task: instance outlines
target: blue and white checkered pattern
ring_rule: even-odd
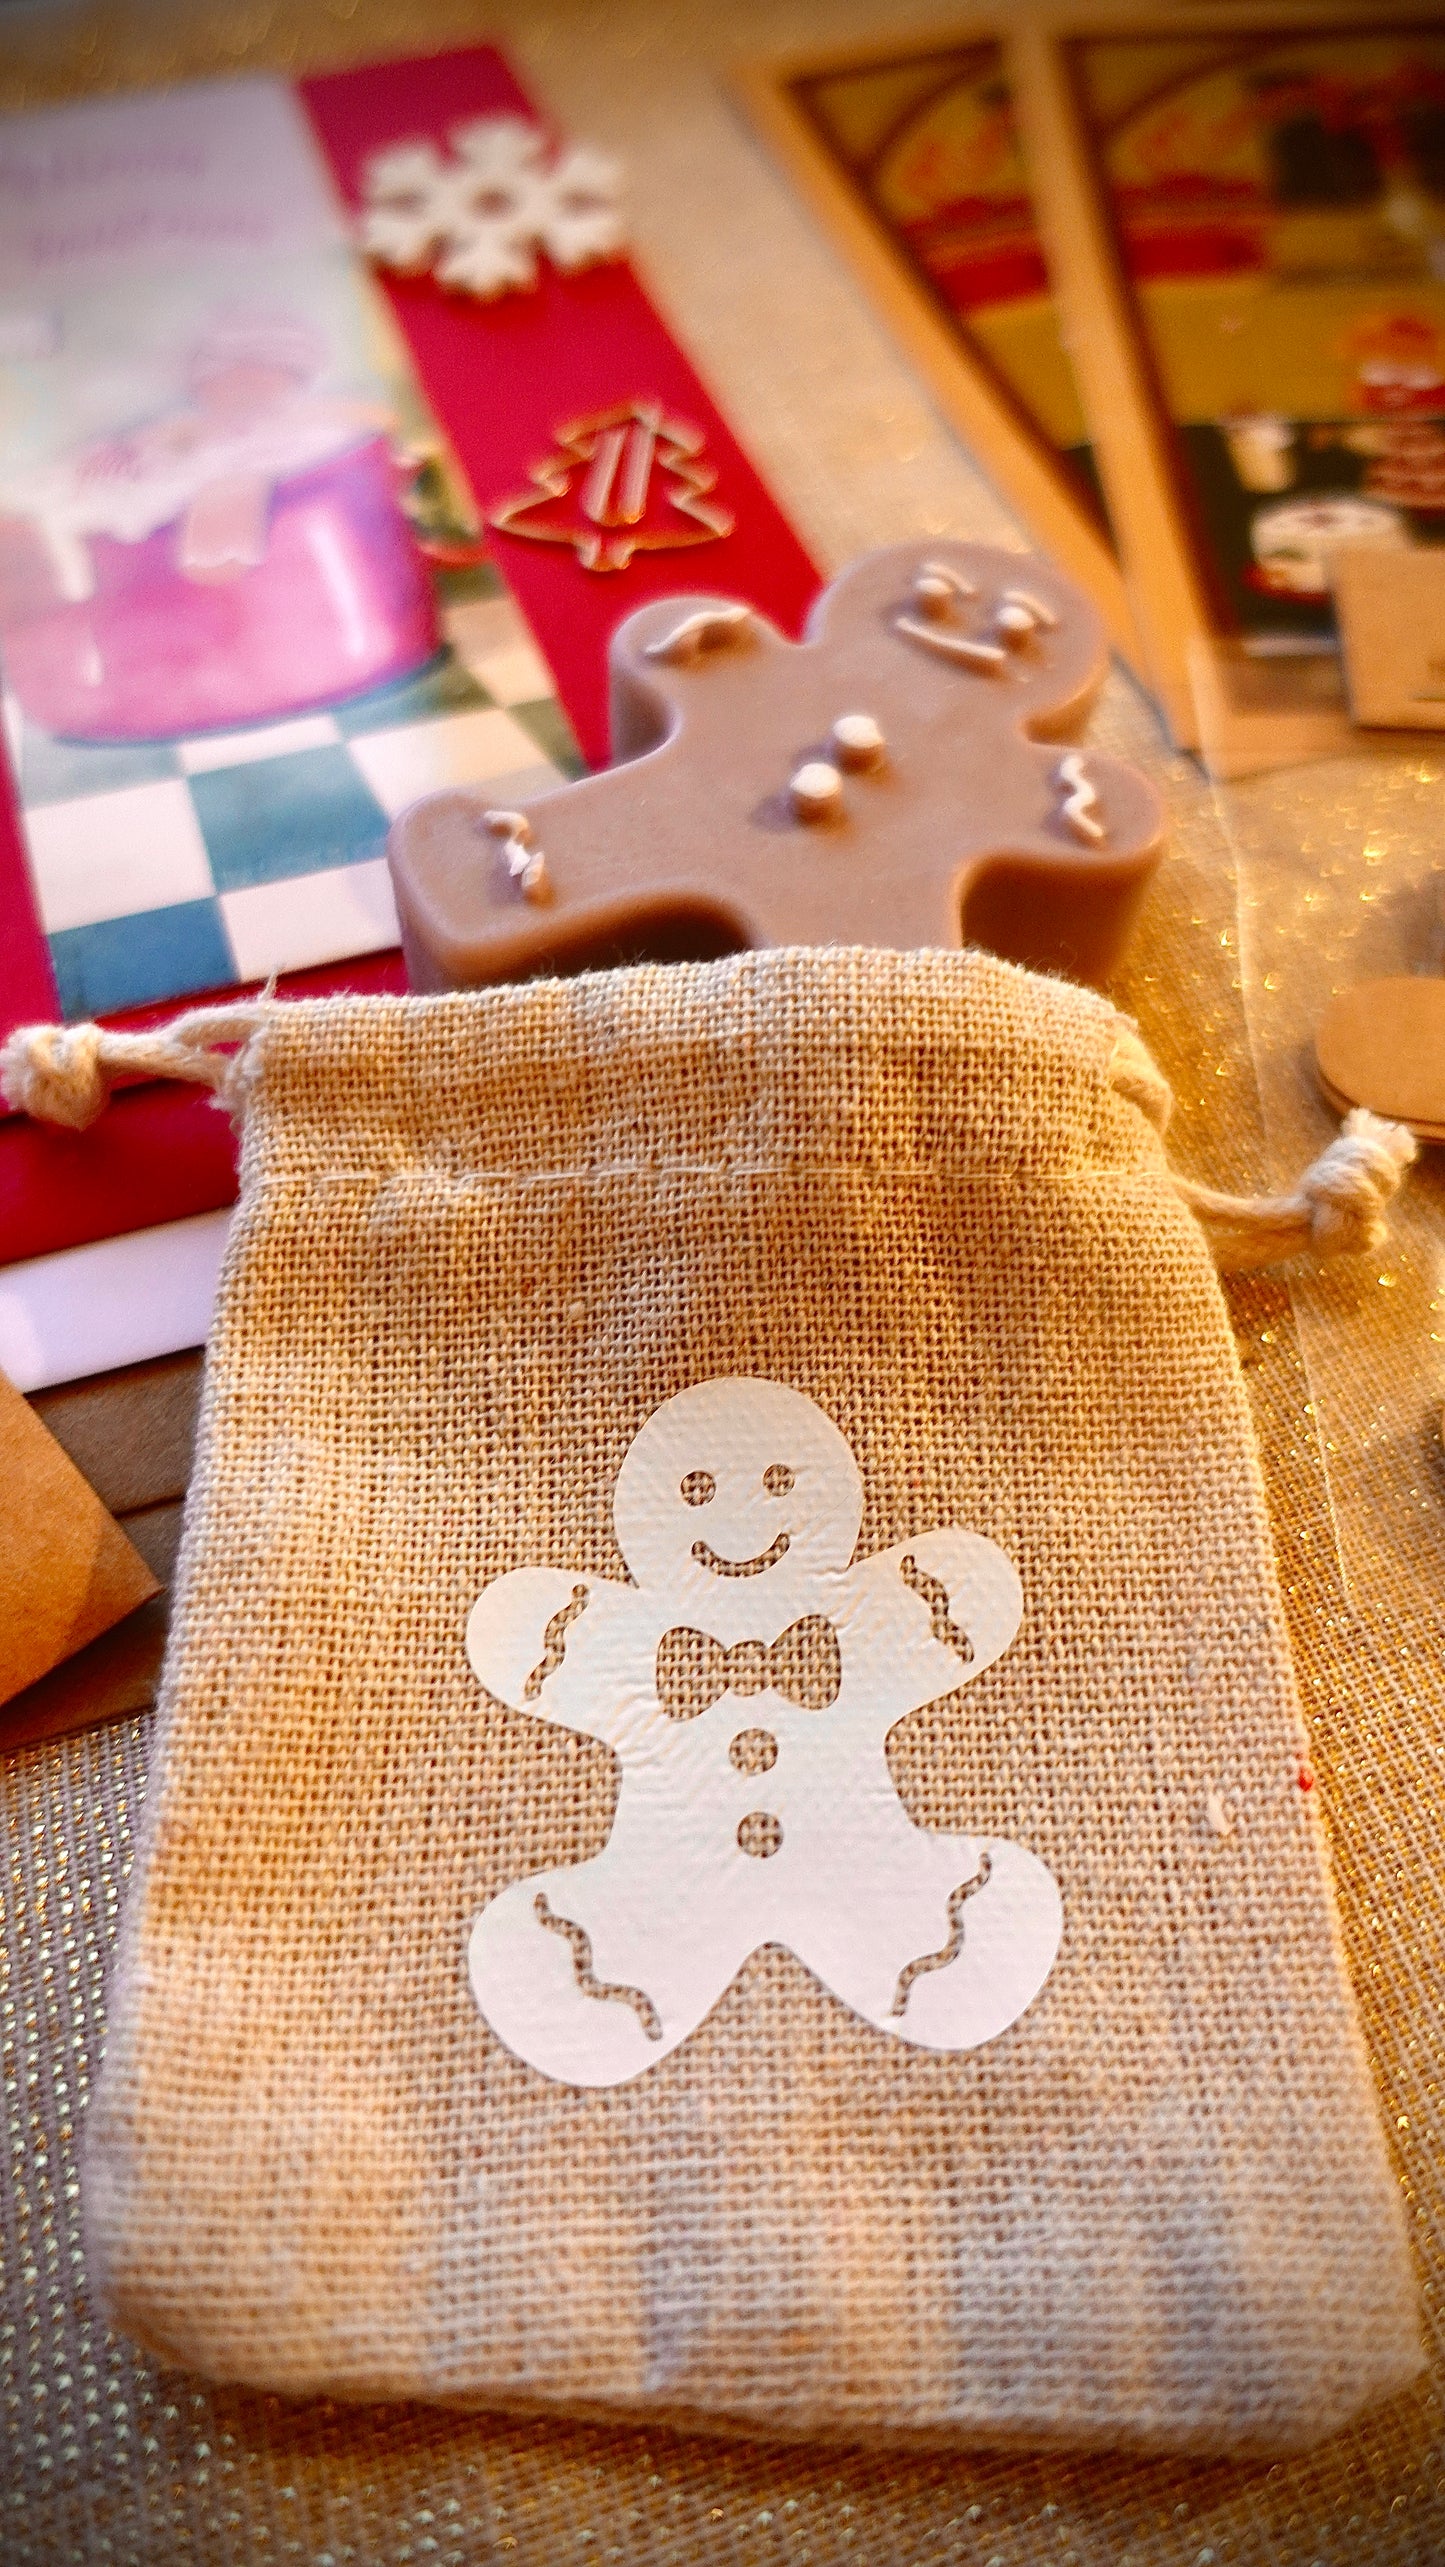
[[[9,698],[4,712],[22,799],[32,878],[67,1021],[378,951],[396,943],[398,931],[383,852],[389,820],[420,795],[448,784],[483,783],[498,804],[525,802],[581,770],[575,743],[518,609],[486,569],[442,576],[445,651],[417,676],[334,708],[256,729],[117,748],[65,742],[35,730]]]

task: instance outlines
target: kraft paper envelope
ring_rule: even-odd
[[[159,1591],[159,1583],[78,1470],[11,1383],[0,1374],[0,1703],[8,1700]]]

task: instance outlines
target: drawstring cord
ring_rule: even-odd
[[[1387,1234],[1384,1208],[1398,1192],[1406,1170],[1417,1155],[1417,1144],[1409,1129],[1358,1108],[1351,1111],[1337,1136],[1303,1173],[1290,1192],[1270,1197],[1240,1197],[1219,1193],[1173,1172],[1174,1188],[1204,1228],[1217,1268],[1224,1273],[1251,1271],[1305,1253],[1320,1259],[1377,1249]]]
[[[1321,1259],[1378,1248],[1386,1233],[1385,1213],[1418,1149],[1410,1131],[1358,1107],[1348,1115],[1339,1133],[1287,1193],[1252,1198],[1221,1193],[1171,1172],[1177,1194],[1200,1222],[1220,1272],[1250,1271],[1306,1253]],[[229,1046],[245,1045],[269,1012],[264,1001],[190,1010],[160,1028],[140,1033],[114,1032],[89,1023],[72,1026],[41,1025],[17,1029],[0,1050],[0,1089],[13,1109],[74,1130],[86,1130],[104,1110],[115,1082],[128,1077],[173,1078],[225,1092],[237,1065]],[[1169,1091],[1133,1034],[1120,1044],[1114,1083],[1162,1127]]]
[[[222,1090],[233,1068],[232,1054],[217,1047],[244,1044],[259,1028],[265,1011],[260,1003],[252,1002],[226,1007],[193,1009],[157,1028],[135,1033],[108,1030],[93,1023],[30,1026],[16,1029],[0,1049],[0,1090],[13,1110],[73,1130],[86,1130],[104,1112],[114,1085],[124,1078],[170,1078]]]

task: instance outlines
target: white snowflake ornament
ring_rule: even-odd
[[[621,175],[618,163],[590,146],[572,145],[549,157],[540,130],[520,118],[502,116],[477,119],[452,129],[450,160],[425,139],[399,144],[372,156],[363,175],[362,245],[377,262],[411,275],[431,269],[441,285],[487,299],[537,285],[539,250],[567,274],[621,254],[625,237],[618,203]]]

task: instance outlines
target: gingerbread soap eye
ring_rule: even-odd
[[[775,1463],[767,1467],[763,1477],[763,1486],[770,1496],[778,1497],[788,1494],[794,1486],[794,1473],[788,1465]]]
[[[704,1470],[694,1470],[685,1475],[680,1484],[680,1492],[685,1502],[692,1506],[702,1506],[710,1502],[716,1493],[716,1484],[712,1475]]]

